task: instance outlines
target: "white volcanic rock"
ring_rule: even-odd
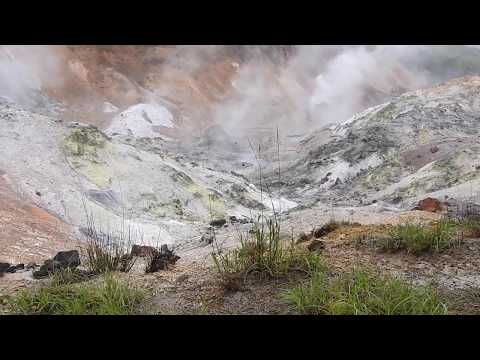
[[[480,134],[480,77],[473,76],[456,79],[431,88],[409,92],[394,98],[390,102],[370,108],[339,124],[318,130],[301,141],[298,150],[302,155],[282,170],[287,186],[281,193],[298,202],[315,201],[332,204],[368,204],[375,200],[410,206],[423,197],[432,196],[441,197],[445,195],[461,198],[477,196],[480,177],[480,146],[478,141]],[[270,173],[265,172],[273,185],[276,181],[276,170],[273,164]]]
[[[154,104],[145,104],[141,103],[130,107],[116,116],[107,130],[107,134],[114,135],[116,134],[125,135],[136,137],[154,138],[159,136],[159,127],[164,127],[171,128],[174,126],[173,121],[173,116],[168,109],[160,105]]]

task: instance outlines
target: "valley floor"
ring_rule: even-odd
[[[359,241],[363,234],[369,234],[387,229],[393,225],[411,219],[427,222],[438,219],[439,215],[421,211],[399,212],[384,211],[370,212],[370,217],[366,217],[369,209],[360,209],[353,212],[348,220],[351,224],[343,226],[320,239],[326,244],[321,252],[322,256],[335,272],[345,272],[357,266],[365,266],[378,270],[382,273],[395,275],[417,284],[434,282],[448,302],[450,314],[480,314],[480,243],[480,239],[466,239],[462,245],[441,253],[417,256],[403,252],[393,253],[379,253]],[[294,310],[284,297],[285,291],[306,281],[306,276],[300,272],[273,279],[261,279],[253,275],[246,278],[243,289],[236,291],[226,290],[214,269],[211,259],[212,246],[204,246],[180,252],[181,258],[171,269],[152,274],[143,274],[143,268],[139,263],[129,274],[119,273],[118,276],[146,290],[149,295],[145,312],[152,314],[296,314]],[[333,213],[321,215],[323,210],[309,209],[299,213],[293,213],[282,222],[285,231],[295,225],[295,237],[302,231],[309,232],[314,224],[324,224]],[[0,296],[13,295],[22,289],[37,286],[42,282],[31,278],[28,272],[7,274],[0,280]],[[237,245],[235,233],[230,227],[219,230],[217,236],[227,249]],[[307,223],[298,222],[294,224],[292,219],[300,219]],[[340,214],[346,209],[340,209]]]

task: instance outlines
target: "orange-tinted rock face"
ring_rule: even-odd
[[[423,211],[432,212],[439,212],[443,210],[443,208],[442,204],[439,200],[432,198],[426,198],[418,202],[418,209]]]
[[[56,217],[42,209],[20,198],[9,188],[4,180],[0,176],[0,262],[18,263],[39,262],[51,257],[58,251],[75,248],[78,244],[70,238],[68,225]]]
[[[107,127],[113,115],[102,112],[105,102],[111,103],[121,111],[133,105],[163,99],[172,103],[176,108],[172,110],[176,115],[180,127],[189,127],[202,129],[211,124],[214,105],[228,96],[231,86],[231,81],[237,70],[236,59],[220,48],[214,51],[198,54],[196,50],[163,46],[56,46],[52,48],[57,60],[57,72],[61,74],[61,81],[53,82],[44,89],[51,96],[66,105],[65,117],[102,127]]]

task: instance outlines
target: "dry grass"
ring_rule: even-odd
[[[119,231],[104,232],[97,228],[96,224],[92,215],[87,213],[87,227],[85,232],[84,245],[82,249],[82,254],[86,260],[85,263],[90,272],[94,274],[102,274],[108,272],[116,271],[129,272],[135,263],[135,259],[130,253],[133,244],[142,243],[142,238],[138,233],[129,228],[125,230],[124,225]]]

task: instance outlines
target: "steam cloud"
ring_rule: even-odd
[[[245,52],[251,49],[251,55],[240,66],[233,64],[238,70],[232,80],[233,89],[226,99],[215,106],[213,114],[213,122],[220,124],[229,132],[240,136],[253,127],[281,128],[287,132],[301,132],[346,120],[354,114],[366,108],[388,100],[391,96],[405,91],[430,86],[450,78],[480,71],[480,51],[477,46],[466,47],[454,46],[299,46],[285,62],[278,62],[262,55],[261,47],[217,46],[181,46],[165,61],[165,66],[187,72],[198,72],[220,56],[239,48]],[[29,102],[33,91],[62,82],[64,77],[62,71],[68,68],[52,46],[0,46],[0,95],[21,103]],[[169,89],[162,89],[161,94],[168,94]]]

